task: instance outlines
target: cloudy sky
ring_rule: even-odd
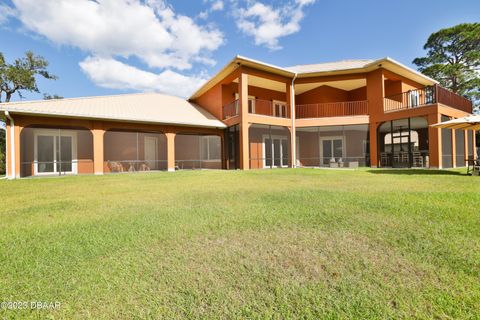
[[[464,22],[479,22],[480,0],[408,0],[396,1],[372,0],[147,0],[0,0],[0,50],[9,62],[30,49],[50,60],[50,70],[60,78],[56,81],[39,81],[41,92],[69,97],[148,91],[154,91],[187,97],[207,79],[238,54],[281,66],[332,61],[344,59],[363,59],[389,56],[408,65],[416,57],[423,54],[422,46],[429,34],[439,29]],[[26,94],[26,99],[40,99],[42,94]]]

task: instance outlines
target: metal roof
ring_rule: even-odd
[[[75,98],[0,103],[0,110],[4,111],[7,110],[12,113],[35,115],[47,115],[51,116],[96,119],[165,124],[219,128],[223,128],[226,126],[211,114],[195,104],[178,97],[155,93],[139,93],[135,94],[131,94]]]
[[[315,64],[297,65],[284,68],[287,70],[297,73],[308,73],[325,72],[351,69],[364,68],[376,60],[367,59],[365,60],[346,60],[331,62]]]

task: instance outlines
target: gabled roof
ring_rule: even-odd
[[[369,72],[379,68],[383,68],[393,72],[424,85],[431,85],[439,82],[410,68],[391,58],[387,57],[375,60],[371,59],[346,60],[316,64],[299,65],[288,67],[281,67],[245,57],[237,55],[215,75],[198,89],[188,100],[192,100],[197,98],[207,91],[240,66],[245,66],[268,72],[290,78],[305,78],[317,76],[348,74]]]
[[[364,68],[375,61],[370,59],[365,59],[363,60],[344,60],[340,61],[323,63],[315,64],[297,65],[284,68],[287,70],[300,74],[306,73],[329,72],[341,70],[346,70],[353,69]]]
[[[224,124],[208,112],[196,105],[181,98],[157,93],[140,93],[136,94],[131,94],[104,96],[76,98],[31,101],[4,103],[0,103],[0,110],[4,111],[7,110],[14,114],[21,114],[79,118],[135,122],[192,126],[219,128],[225,128]]]

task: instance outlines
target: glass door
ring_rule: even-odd
[[[37,175],[63,173],[76,173],[76,135],[71,132],[62,132],[61,134],[59,130],[37,129],[35,133],[34,138],[34,173]]]
[[[264,142],[264,168],[273,167],[284,167],[288,166],[289,158],[288,139],[284,137],[272,136],[265,136],[263,140]]]
[[[323,166],[328,165],[332,162],[339,162],[343,157],[343,137],[333,137],[331,138],[321,138],[320,155],[321,162],[320,165]]]
[[[53,136],[39,135],[36,137],[37,155],[36,163],[37,173],[55,173],[55,144]]]

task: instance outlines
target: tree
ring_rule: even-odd
[[[426,56],[414,59],[413,63],[418,66],[420,72],[439,81],[442,86],[458,94],[466,97],[472,100],[476,106],[480,106],[480,23],[465,23],[448,28],[442,29],[430,35],[426,43],[423,48],[428,51]]]
[[[13,64],[7,63],[2,53],[0,53],[0,104],[2,101],[2,96],[5,92],[5,102],[9,102],[14,93],[18,93],[21,98],[22,96],[22,91],[39,92],[37,84],[37,77],[40,76],[46,79],[50,79],[54,80],[58,78],[47,71],[48,61],[42,57],[37,55],[30,51],[27,51],[24,57],[16,59]]]
[[[55,94],[51,95],[46,93],[43,96],[45,101],[46,100],[59,99],[63,99],[65,97]]]

